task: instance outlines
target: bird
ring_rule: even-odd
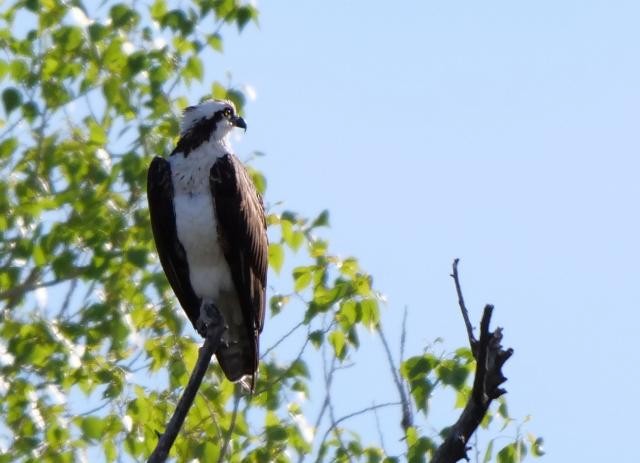
[[[185,109],[181,120],[179,140],[168,158],[155,157],[149,166],[147,178],[147,192],[152,232],[162,268],[180,304],[197,332],[205,338],[208,324],[212,322],[210,305],[215,306],[224,319],[225,327],[216,355],[219,364],[227,379],[254,392],[259,360],[259,336],[264,326],[268,256],[268,242],[263,201],[247,170],[231,149],[228,138],[233,128],[247,129],[246,122],[237,112],[233,102],[224,100],[208,100]]]

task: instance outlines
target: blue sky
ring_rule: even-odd
[[[640,222],[638,214],[640,161],[640,63],[638,59],[640,3],[633,1],[584,1],[262,2],[259,29],[250,27],[240,36],[227,32],[224,53],[208,64],[208,78],[222,80],[225,71],[232,70],[234,83],[253,85],[258,98],[247,106],[248,131],[236,148],[240,154],[259,149],[268,155],[255,163],[268,177],[267,202],[285,201],[285,207],[312,215],[328,207],[333,227],[326,233],[336,253],[356,255],[389,299],[383,320],[393,337],[405,306],[409,309],[408,353],[417,353],[439,335],[450,349],[467,343],[449,273],[452,259],[460,256],[463,290],[476,321],[485,302],[495,303],[494,323],[505,327],[505,344],[516,350],[506,367],[508,398],[513,416],[534,415],[529,428],[545,438],[548,461],[610,462],[616,450],[615,462],[635,461],[634,454],[611,442],[634,442],[639,378],[637,345]],[[373,370],[360,379],[367,385],[377,373]],[[379,351],[372,351],[367,364],[374,365]]]

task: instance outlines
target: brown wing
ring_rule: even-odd
[[[210,187],[214,199],[219,241],[230,268],[233,282],[238,295],[249,338],[254,341],[255,353],[255,367],[257,370],[258,358],[258,335],[262,330],[264,322],[265,308],[268,243],[264,210],[262,200],[245,168],[234,155],[226,155],[215,162],[210,172]]]
[[[156,246],[162,266],[172,288],[184,310],[195,328],[199,315],[201,301],[194,292],[190,282],[188,265],[184,248],[178,240],[173,199],[173,186],[171,178],[171,165],[163,158],[155,157],[149,168],[147,182],[147,193],[153,234]]]

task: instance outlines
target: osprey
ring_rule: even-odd
[[[149,167],[147,189],[152,229],[161,264],[173,290],[195,329],[204,337],[209,319],[206,308],[214,304],[223,316],[226,326],[216,357],[227,378],[232,381],[240,381],[253,391],[258,363],[259,337],[264,321],[268,246],[265,217],[262,199],[244,167],[233,153],[226,138],[234,127],[247,128],[244,119],[237,115],[232,102],[215,100],[185,109],[180,129],[180,139],[167,160],[156,156]]]

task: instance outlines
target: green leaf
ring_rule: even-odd
[[[488,463],[491,461],[493,454],[493,449],[494,439],[490,440],[485,452],[483,463]]]
[[[260,172],[252,168],[248,168],[251,178],[256,188],[261,195],[265,194],[267,186],[267,182],[265,176]]]
[[[99,42],[106,38],[109,33],[110,29],[106,26],[96,22],[92,24],[88,27],[89,35],[90,39],[94,42]]]
[[[118,453],[117,448],[113,441],[107,439],[103,441],[103,446],[105,454],[105,457],[108,462],[112,462],[116,460]]]
[[[215,33],[216,34],[212,34],[207,37],[207,43],[215,50],[219,52],[223,52],[223,44],[221,36],[219,34]]]
[[[186,15],[182,10],[175,9],[166,13],[161,20],[162,27],[166,27],[170,28],[173,32],[179,32],[183,35],[188,35],[192,32],[194,28],[194,23]]]
[[[22,104],[22,96],[18,90],[13,87],[9,87],[3,91],[2,95],[2,99],[4,107],[6,113],[9,114],[18,107]]]
[[[286,242],[288,242],[291,238],[291,236],[293,232],[293,224],[290,220],[284,219],[282,219],[280,223],[281,227],[281,231],[282,239]]]
[[[128,56],[126,64],[129,75],[133,76],[147,69],[149,65],[149,60],[146,53],[141,51],[137,51]]]
[[[466,386],[456,391],[456,399],[454,404],[454,408],[463,408],[467,403],[471,392],[471,388]],[[489,415],[487,414],[486,413],[485,417]]]
[[[4,60],[0,59],[0,82],[6,76],[9,71],[9,67],[8,63]]]
[[[225,87],[218,82],[217,81],[213,83],[212,88],[212,94],[213,98],[218,99],[226,99],[227,91]]]
[[[210,441],[206,441],[202,446],[201,455],[201,461],[209,462],[213,462],[218,461],[219,457],[220,450],[220,446],[216,445]]]
[[[265,429],[268,441],[281,441],[286,440],[287,436],[286,429],[281,424],[281,420],[271,411],[267,413],[265,421],[266,427]]]
[[[271,297],[270,302],[270,306],[272,314],[273,315],[277,315],[281,311],[285,304],[289,301],[289,297],[287,296],[279,295],[275,295]]]
[[[16,59],[10,62],[9,68],[11,77],[16,81],[19,82],[23,80],[28,76],[29,72],[29,67],[25,61],[20,59]]]
[[[165,0],[155,0],[149,11],[150,11],[151,16],[154,20],[158,21],[167,13],[167,8]]]
[[[269,263],[276,273],[280,273],[284,262],[284,251],[281,244],[275,243],[270,243],[268,250],[268,259]]]
[[[204,67],[201,59],[196,56],[190,56],[187,61],[185,67],[183,71],[183,76],[189,81],[193,79],[201,81],[204,75]]]
[[[534,435],[529,435],[528,437],[530,444],[531,455],[535,457],[540,457],[545,455],[544,446],[544,439],[540,437],[536,438]]]
[[[497,412],[503,419],[507,420],[511,419],[510,418],[508,411],[507,402],[506,402],[503,397],[499,398],[499,405],[497,411]]]
[[[138,23],[140,18],[139,14],[126,5],[122,3],[113,6],[110,10],[110,15],[112,22],[112,27],[117,28],[121,28],[130,29]]]
[[[299,249],[302,245],[303,244],[305,239],[305,235],[301,232],[297,230],[292,233],[292,234],[287,244],[289,245],[294,252],[299,250]]]
[[[232,101],[240,114],[242,112],[245,105],[245,98],[244,94],[240,91],[235,89],[229,89],[226,94],[226,98]]]
[[[457,390],[461,389],[464,385],[467,378],[470,372],[469,368],[465,365],[461,365],[453,360],[446,360],[441,362],[436,371],[438,376],[444,384],[453,386]]]
[[[257,22],[258,12],[253,6],[249,5],[245,5],[237,8],[236,13],[236,22],[239,30],[242,31],[248,22],[252,19]]]
[[[339,359],[343,359],[346,353],[345,346],[345,336],[343,332],[338,330],[336,330],[329,333],[328,340],[334,349],[335,354]]]
[[[517,441],[510,444],[501,449],[496,456],[497,462],[500,463],[519,463],[523,459],[526,454],[526,449],[521,441]]]
[[[296,292],[300,292],[308,287],[312,280],[314,267],[298,267],[293,270],[294,284],[294,289]]]
[[[325,226],[329,226],[329,211],[325,209],[315,218],[310,227],[311,228],[313,228]]]
[[[348,299],[340,303],[340,308],[336,314],[336,318],[340,324],[343,330],[349,330],[357,320],[358,316],[357,304],[353,299]]]
[[[4,139],[0,143],[0,160],[7,158],[12,155],[13,155],[18,146],[17,138],[12,137]]]
[[[428,410],[428,402],[430,397],[433,390],[433,385],[428,379],[420,377],[422,378],[412,379],[410,382],[410,391],[416,405],[417,409],[422,411],[426,414]]]
[[[45,102],[49,107],[54,108],[61,106],[66,103],[70,100],[70,96],[68,91],[66,87],[60,83],[52,80],[42,84],[42,92]]]
[[[371,329],[374,329],[378,325],[379,321],[379,309],[378,304],[376,299],[370,298],[361,300],[360,304],[362,316],[361,315],[362,324]]]
[[[304,234],[298,230],[295,230],[292,222],[288,220],[284,219],[281,222],[281,228],[282,238],[287,245],[294,251],[297,251],[303,243],[305,238]]]
[[[53,38],[55,43],[66,52],[70,52],[76,50],[83,42],[83,35],[82,31],[79,27],[65,26],[59,29],[53,33]]]
[[[321,330],[315,330],[309,334],[309,339],[314,347],[317,349],[321,346],[324,340],[324,332]]]
[[[39,114],[39,109],[35,102],[30,101],[22,105],[22,114],[24,118],[28,120],[31,124]]]
[[[126,251],[126,257],[129,262],[136,266],[140,268],[144,268],[146,266],[148,254],[148,250],[145,248],[133,248],[135,249],[130,249]]]
[[[39,267],[43,266],[46,262],[47,260],[43,250],[41,246],[36,244],[33,248],[33,258],[35,265]]]
[[[81,428],[84,436],[89,439],[101,439],[103,431],[105,427],[105,423],[103,419],[93,416],[89,416],[82,419],[81,424]]]
[[[439,362],[437,358],[430,354],[426,354],[421,356],[415,356],[408,359],[402,364],[400,370],[402,375],[407,379],[411,379],[423,376],[428,374],[437,366]]]

